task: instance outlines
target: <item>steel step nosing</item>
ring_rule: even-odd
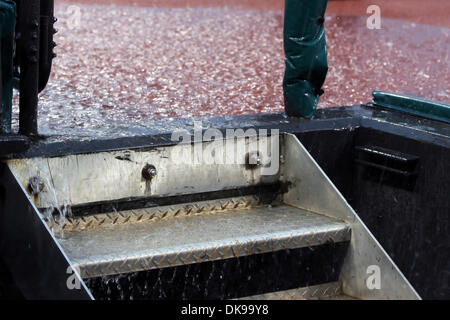
[[[262,294],[255,295],[234,299],[232,300],[301,300],[328,299],[342,296],[342,283],[339,281],[335,282],[332,282],[311,286],[287,290],[271,292]]]
[[[305,247],[312,247],[331,242],[341,242],[350,240],[350,228],[346,226],[340,226],[324,230],[300,234],[294,234],[291,232],[267,235],[263,238],[260,236],[249,237],[245,240],[241,239],[231,239],[227,242],[208,243],[204,246],[192,247],[187,246],[183,247],[174,247],[169,250],[149,250],[138,255],[128,256],[111,256],[101,260],[96,260],[72,261],[80,270],[82,278],[86,278],[155,269],[211,261],[220,260],[289,249],[295,249]]]
[[[58,239],[70,259],[80,270],[82,277],[86,278],[155,269],[245,256],[282,250],[316,246],[323,244],[350,240],[351,232],[347,223],[286,205],[278,206],[263,206],[209,215],[199,215],[162,219],[155,222],[129,223],[74,232],[67,232],[64,239]]]
[[[249,209],[255,207],[260,206],[263,202],[259,195],[244,196],[213,200],[209,200],[192,203],[186,203],[167,206],[161,206],[115,212],[103,213],[80,217],[70,217],[64,220],[61,227],[59,222],[51,222],[68,232],[75,232],[105,227],[116,226],[133,223],[156,222],[163,219],[167,219],[203,215],[209,215],[232,211]],[[50,221],[47,221],[50,227],[52,226]]]

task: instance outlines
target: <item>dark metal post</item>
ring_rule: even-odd
[[[15,4],[11,1],[2,0],[0,3],[0,52],[1,78],[0,85],[1,89],[0,122],[0,133],[10,133],[11,129],[12,97],[13,89],[12,90],[13,76],[13,47],[14,39],[15,17]]]
[[[48,81],[51,72],[52,62],[56,55],[53,50],[57,44],[53,41],[53,36],[56,32],[53,26],[57,19],[54,16],[54,0],[40,0],[40,16],[41,22],[40,29],[39,72],[39,80],[38,91],[41,92],[45,87]]]
[[[20,109],[19,120],[19,133],[30,136],[37,135],[37,117],[38,95],[39,73],[39,46],[40,24],[40,0],[17,0],[18,20],[17,47],[17,53],[19,58],[20,76],[20,100],[19,105]]]
[[[0,41],[0,134],[3,133],[3,109],[3,90],[2,71],[2,44],[1,42],[3,41]],[[2,30],[2,25],[0,22],[0,36],[1,38]]]

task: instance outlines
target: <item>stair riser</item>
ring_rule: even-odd
[[[283,250],[269,253],[202,263],[110,276],[85,279],[86,283],[96,299],[151,299],[155,300],[164,299],[230,299],[321,284],[338,281],[341,268],[349,243],[350,242],[331,243],[322,245],[291,250]]]

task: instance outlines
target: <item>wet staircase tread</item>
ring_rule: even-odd
[[[81,275],[86,278],[114,274],[161,268],[200,262],[217,260],[260,253],[319,245],[329,242],[342,242],[350,239],[350,227],[344,222],[286,205],[265,206],[210,215],[191,216],[148,222],[116,225],[90,230],[67,232],[64,239],[60,239],[60,243],[71,261],[80,268]]]
[[[271,292],[239,298],[234,300],[358,300],[355,298],[347,295],[343,293],[342,288],[342,283],[339,281],[335,282],[331,282],[311,286],[280,291]]]

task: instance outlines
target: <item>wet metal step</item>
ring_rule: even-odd
[[[356,298],[351,297],[342,293],[342,283],[338,281],[337,282],[333,282],[316,285],[312,286],[293,289],[254,295],[236,299],[237,300],[355,300]]]
[[[169,219],[147,220],[143,222],[116,224],[103,224],[82,230],[68,231],[59,242],[74,265],[80,269],[81,276],[85,278],[163,268],[251,255],[281,250],[315,246],[331,242],[336,243],[350,240],[350,227],[344,222],[285,205],[278,206],[263,206],[240,210],[227,211],[215,214],[184,216]]]
[[[14,183],[26,199],[28,217],[16,215],[15,203],[9,202],[3,217],[4,233],[13,237],[34,235],[38,240],[20,242],[27,248],[34,245],[36,254],[26,259],[35,259],[36,275],[40,277],[44,273],[58,275],[58,287],[53,291],[72,296],[65,279],[68,264],[85,286],[78,296],[108,299],[228,299],[280,292],[341,281],[343,294],[364,299],[418,299],[418,295],[353,210],[294,135],[262,132],[242,134],[224,139],[201,141],[194,133],[194,139],[167,145],[43,158],[11,159],[4,178]],[[379,269],[380,290],[373,290],[367,284],[368,270]],[[37,256],[54,257],[46,260],[59,263],[42,268]],[[15,258],[16,251],[9,250],[10,262],[23,266],[22,260]],[[30,271],[16,267],[17,275],[28,276]],[[22,232],[17,231],[36,224],[41,228]],[[210,161],[212,154],[217,161]]]

